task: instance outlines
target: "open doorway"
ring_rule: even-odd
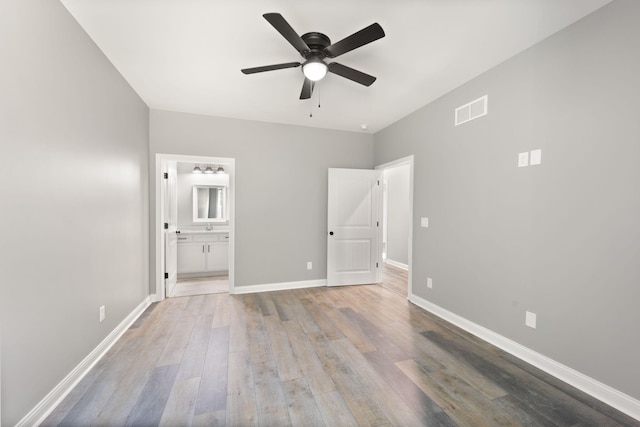
[[[230,158],[157,154],[156,159],[156,300],[172,297],[224,292],[234,293],[234,250],[235,160]]]
[[[413,205],[413,155],[375,167],[382,172],[382,238],[381,251],[382,263],[381,276],[383,286],[395,292],[407,297],[411,295],[411,280]]]

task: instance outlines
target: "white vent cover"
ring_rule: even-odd
[[[455,113],[455,126],[462,124],[469,121],[483,116],[487,114],[488,108],[488,95],[484,96],[466,104],[460,107],[456,108]]]

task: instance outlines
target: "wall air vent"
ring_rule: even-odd
[[[455,109],[455,126],[462,124],[469,121],[483,116],[487,114],[488,110],[488,95],[484,96],[466,104]]]

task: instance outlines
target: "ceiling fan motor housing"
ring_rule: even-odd
[[[306,43],[310,50],[309,52],[301,52],[301,55],[306,59],[313,57],[318,57],[319,59],[323,59],[327,56],[324,49],[332,44],[329,37],[322,33],[316,32],[309,32],[301,36],[302,40]]]

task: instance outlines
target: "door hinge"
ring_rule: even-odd
[[[168,223],[164,223],[164,229],[168,229],[169,228],[169,224]]]
[[[379,186],[380,185],[380,181],[378,179],[377,181],[377,185]]]
[[[164,278],[167,279],[169,278],[169,274],[165,272],[164,274]]]
[[[379,221],[377,221],[377,227],[379,227]]]
[[[166,179],[168,179],[168,173],[166,172],[163,173],[163,178]]]
[[[377,261],[376,263],[376,268],[379,268]]]

